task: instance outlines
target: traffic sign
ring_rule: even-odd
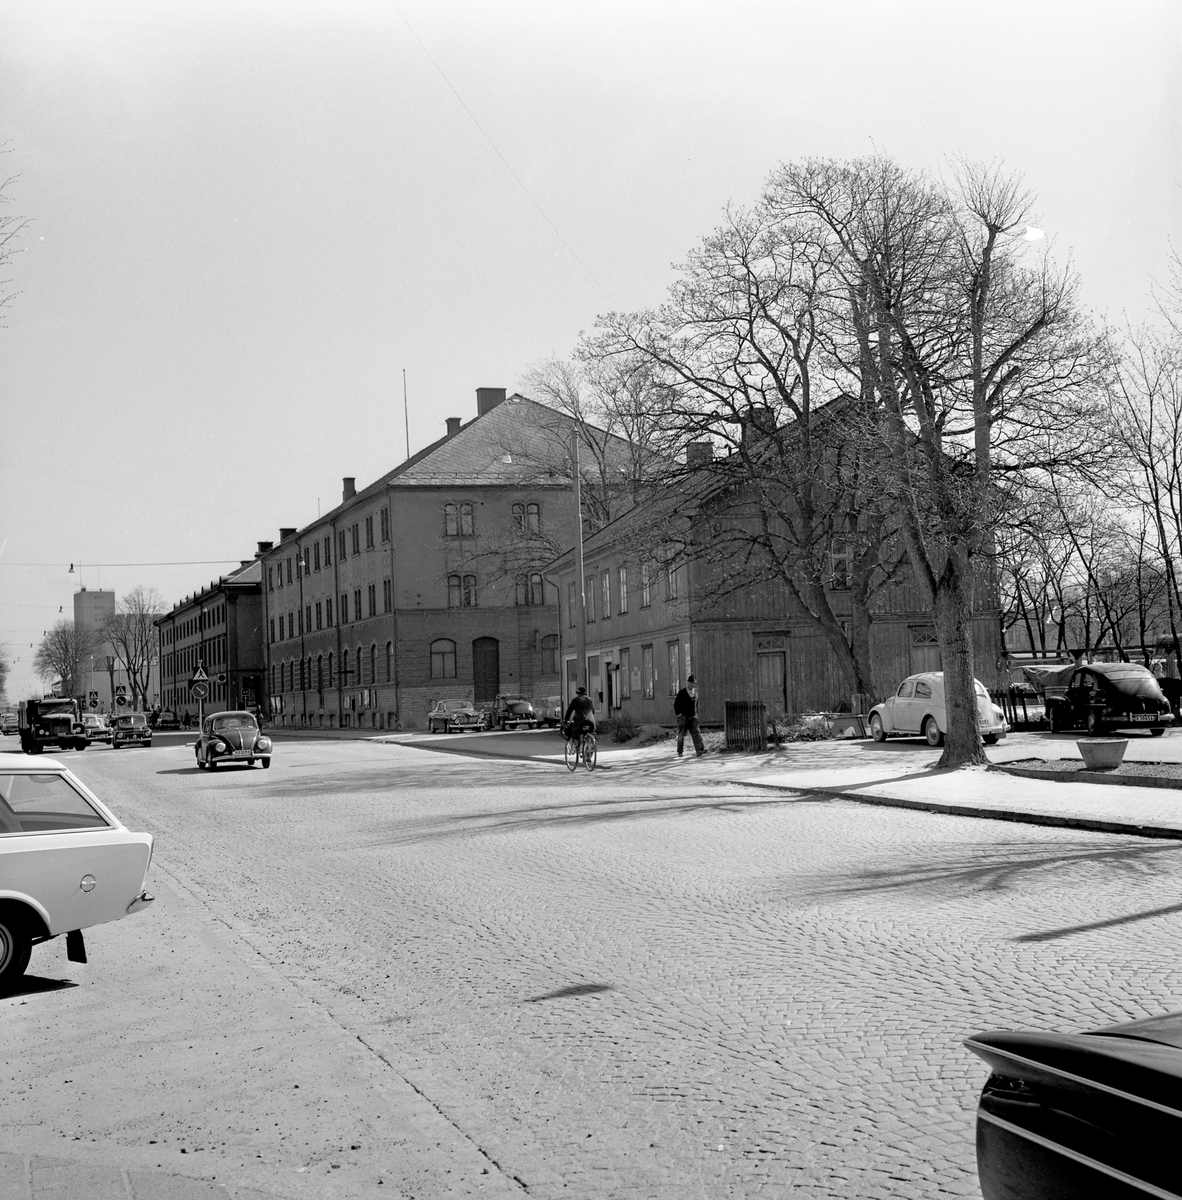
[[[207,698],[208,694],[208,682],[191,682],[189,689],[193,698],[199,700],[203,700]]]
[[[127,698],[125,694],[118,694],[116,697],[116,704],[119,706],[125,706],[127,702]]]
[[[202,665],[198,665],[190,680],[190,686],[194,683],[208,683],[209,678]]]

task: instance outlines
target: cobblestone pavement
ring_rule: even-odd
[[[256,949],[273,969],[435,1107],[524,1195],[631,1198],[976,1196],[973,1113],[986,1068],[960,1045],[964,1036],[991,1027],[1080,1029],[1182,1007],[1182,972],[1171,949],[1179,936],[1182,845],[1037,828],[737,789],[683,772],[619,769],[589,776],[538,764],[478,762],[383,744],[287,742],[270,771],[195,773],[190,750],[86,754],[70,763],[132,825],[158,833],[156,867],[203,915]],[[11,1077],[26,1090],[29,1123],[55,1124],[55,1101],[30,1066]],[[130,1150],[152,1130],[94,1118],[97,1134]],[[219,1114],[188,1111],[186,1126],[218,1154]],[[34,952],[33,972],[87,975],[46,947]],[[151,914],[109,928],[151,938]]]

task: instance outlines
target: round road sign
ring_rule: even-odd
[[[198,682],[190,684],[190,691],[193,698],[199,700],[204,700],[208,695],[208,685],[203,682]]]

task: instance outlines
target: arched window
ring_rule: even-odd
[[[385,678],[386,683],[392,682],[393,652],[392,642],[388,641],[386,645],[386,655]]]
[[[461,576],[457,575],[449,575],[447,583],[448,595],[448,608],[457,608],[461,606],[462,600],[462,583]]]
[[[435,679],[456,678],[456,647],[454,641],[447,639],[437,639],[430,644],[431,678]]]
[[[377,682],[376,660],[376,644],[371,644],[369,655],[369,683],[373,684]]]
[[[473,505],[470,503],[460,503],[459,508],[460,536],[471,537],[474,533],[474,526]]]
[[[334,687],[334,669],[333,654],[330,652],[328,656],[328,674],[327,685],[330,689]]]
[[[316,662],[316,690],[321,693],[324,689],[323,660],[323,656],[318,654]]]
[[[459,523],[458,506],[454,503],[448,503],[444,505],[445,527],[445,536],[459,536]]]
[[[557,635],[547,635],[542,638],[541,644],[542,662],[542,672],[546,674],[557,674],[559,669],[559,640]]]
[[[518,575],[515,579],[515,601],[516,605],[520,606],[529,605],[528,581],[525,575]]]
[[[357,687],[363,683],[363,652],[361,647],[356,648],[356,674],[355,678]]]
[[[465,575],[463,578],[463,586],[462,607],[477,607],[476,578],[474,575]]]
[[[526,525],[530,532],[540,532],[540,507],[538,503],[530,503],[526,507]]]
[[[536,606],[540,606],[544,604],[544,587],[542,577],[540,573],[534,573],[529,576],[530,596],[530,604]]]
[[[525,529],[525,505],[520,503],[514,503],[511,507],[513,524],[519,529]]]

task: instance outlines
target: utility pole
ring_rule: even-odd
[[[579,433],[576,427],[572,440],[573,481],[575,504],[577,592],[576,623],[576,655],[575,686],[586,685],[586,644],[585,591],[580,461],[579,454]]]

